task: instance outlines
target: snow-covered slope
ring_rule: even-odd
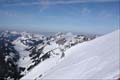
[[[58,59],[53,60],[55,59],[54,58],[46,60],[47,61],[43,64],[39,64],[33,69],[25,76],[21,79],[111,79],[118,78],[119,74],[120,74],[119,69],[120,65],[119,58],[120,60],[119,53],[120,55],[119,47],[120,43],[119,42],[119,36],[120,30],[118,30],[116,31],[111,33],[95,39],[91,41],[86,42],[79,44],[78,44],[67,50],[66,49],[65,55],[66,55],[62,61],[54,62],[54,61]]]

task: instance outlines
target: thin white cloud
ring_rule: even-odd
[[[84,3],[97,2],[109,2],[120,1],[118,0],[36,0],[38,1],[30,2],[29,1],[27,2],[13,3],[14,4],[10,3],[12,4],[5,3],[7,4],[4,4],[4,6],[23,6],[36,5],[45,5],[43,4],[51,5],[64,4],[71,4]]]
[[[40,10],[40,12],[41,12],[50,7],[49,5],[61,5],[65,4],[63,5],[68,4],[72,4],[85,3],[92,3],[93,2],[98,3],[105,2],[109,2],[120,1],[118,0],[36,0],[31,2],[29,1],[25,2],[22,0],[22,1],[18,3],[18,0],[15,1],[17,2],[13,3],[8,4],[8,3],[2,5],[5,6],[9,6],[7,7],[12,6],[16,6],[14,7],[19,6],[32,6],[30,5],[35,6],[39,6]],[[91,12],[91,10],[87,8],[84,8],[80,10],[80,14],[87,14]],[[74,13],[69,13],[72,15],[74,15]],[[6,12],[5,14],[7,14]]]
[[[29,17],[33,15],[30,14],[18,13],[14,11],[10,11],[0,10],[0,15],[8,16],[11,17],[15,17],[19,18],[24,17]]]
[[[88,14],[92,11],[89,9],[84,7],[84,9],[83,7],[80,11],[81,14]]]
[[[98,18],[109,18],[113,15],[111,13],[104,10],[102,11],[98,14]]]

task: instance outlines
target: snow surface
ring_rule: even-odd
[[[14,41],[12,41],[14,42],[12,43],[16,45],[14,46],[17,51],[19,52],[20,58],[18,62],[18,65],[21,67],[25,67],[26,68],[33,62],[31,61],[29,56],[30,52],[25,50],[25,49],[28,47],[20,42],[21,37],[19,38]],[[24,74],[28,71],[24,71],[26,72],[21,74]]]
[[[91,41],[86,42],[78,44],[67,50],[66,49],[65,56],[61,61],[59,58],[52,58],[48,59],[42,63],[39,64],[34,68],[26,75],[22,78],[22,80],[27,79],[52,79],[50,80],[57,79],[113,79],[117,78],[118,75],[120,75],[120,71],[119,70],[120,65],[119,58],[120,60],[119,53],[119,44],[120,46],[119,40],[119,36],[120,30],[118,30],[116,31],[111,33],[95,39]]]

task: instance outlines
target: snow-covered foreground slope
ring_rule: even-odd
[[[63,60],[56,62],[57,58],[55,59],[53,58],[46,60],[46,62],[42,64],[39,64],[33,69],[25,76],[21,79],[111,79],[118,78],[118,77],[120,74],[119,69],[120,65],[119,58],[120,60],[119,53],[120,55],[119,47],[120,43],[119,42],[119,36],[120,30],[118,30],[109,34],[95,39],[91,41],[82,43],[75,46],[70,49],[69,49],[65,52],[65,56]]]

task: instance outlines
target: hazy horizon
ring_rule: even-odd
[[[104,34],[109,33],[117,29],[119,29],[119,18],[120,20],[119,5],[120,4],[119,0],[34,0],[10,0],[12,1],[6,0],[1,0],[0,3],[0,29],[3,30],[12,30],[19,31],[38,32],[80,32],[85,33],[100,34]]]

